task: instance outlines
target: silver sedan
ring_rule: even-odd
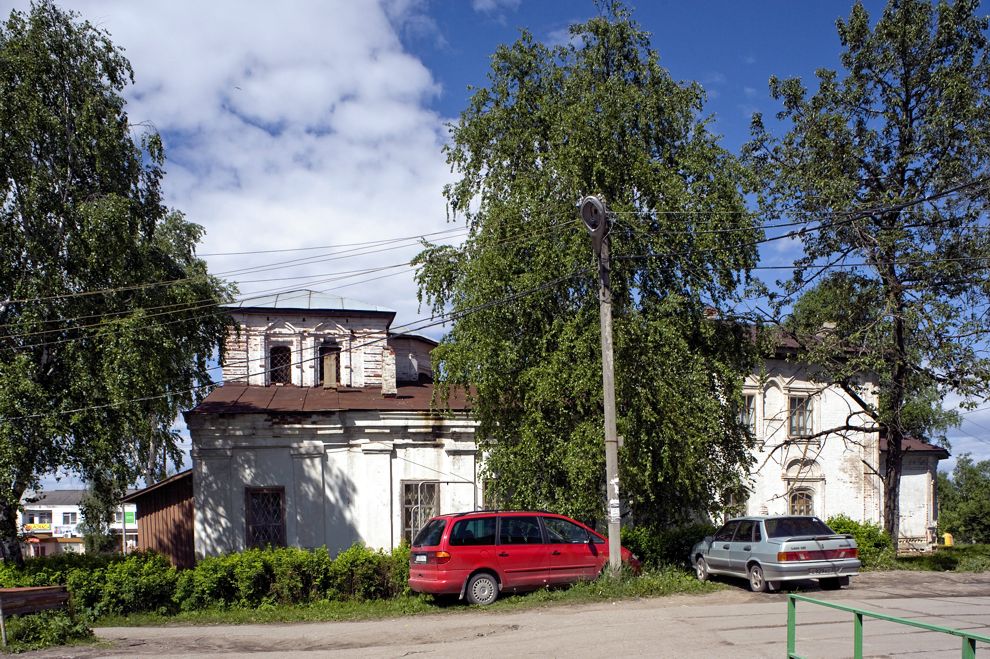
[[[849,583],[849,577],[857,575],[861,564],[858,558],[858,546],[851,535],[837,534],[819,519],[812,516],[756,516],[730,519],[714,534],[697,543],[691,551],[691,560],[698,578],[704,581],[711,575],[728,575],[748,579],[751,590],[761,592],[778,589],[781,581],[808,579],[817,579],[822,589],[837,589]]]

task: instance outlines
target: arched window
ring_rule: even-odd
[[[269,352],[269,382],[273,384],[291,384],[291,349],[287,346],[272,346]]]
[[[793,489],[789,496],[789,514],[794,515],[814,515],[813,496],[811,490],[805,488]]]

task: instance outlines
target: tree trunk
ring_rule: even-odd
[[[883,520],[884,529],[888,532],[894,544],[895,552],[899,542],[899,494],[903,457],[902,444],[903,434],[898,428],[887,428],[887,448],[883,479],[884,485],[884,497]]]
[[[17,522],[18,518],[18,502],[23,491],[14,493],[13,503],[7,502],[0,503],[0,556],[6,561],[12,561],[17,567],[23,567],[24,559],[18,534]]]

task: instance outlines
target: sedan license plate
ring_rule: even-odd
[[[426,563],[427,561],[427,556],[424,554],[417,554],[414,559],[415,563]]]
[[[809,568],[809,574],[814,575],[829,575],[834,574],[837,570],[829,568]]]

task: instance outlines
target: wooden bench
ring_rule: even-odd
[[[6,616],[16,614],[33,613],[66,605],[69,600],[69,594],[65,586],[43,586],[35,587],[0,588],[0,633],[3,645],[7,646]]]

